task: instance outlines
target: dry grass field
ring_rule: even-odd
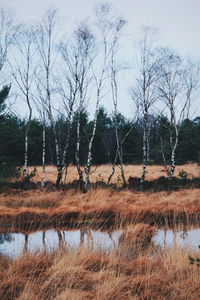
[[[0,193],[0,221],[1,233],[10,230],[29,232],[45,228],[75,226],[88,226],[100,228],[105,227],[120,227],[124,230],[117,248],[113,249],[108,253],[100,249],[94,251],[91,247],[83,245],[75,250],[62,246],[50,253],[43,251],[36,254],[26,253],[13,260],[0,254],[0,300],[84,300],[88,299],[107,300],[124,300],[128,299],[139,300],[195,300],[200,299],[200,266],[189,264],[189,256],[200,258],[200,251],[180,247],[176,245],[170,248],[161,248],[155,245],[151,240],[159,226],[174,226],[181,224],[199,225],[200,219],[200,194],[198,188],[182,189],[175,191],[145,192],[128,189],[117,189],[97,187],[92,187],[86,194],[74,189],[32,189],[28,190],[3,188]],[[105,182],[110,172],[110,166],[99,166],[91,176],[93,183],[102,178]],[[200,177],[198,164],[190,164],[177,167],[176,176],[183,168],[187,173],[189,178]],[[148,166],[147,180],[153,180],[165,174],[162,166]],[[126,179],[130,176],[140,176],[141,166],[125,166]],[[47,166],[47,180],[55,182],[56,168]],[[77,178],[76,168],[69,166],[67,181],[72,181]],[[40,181],[41,168],[38,168],[38,172],[33,181]],[[114,183],[120,174],[118,169],[113,178]]]
[[[159,225],[164,225],[172,223],[189,222],[198,223],[200,216],[200,202],[199,189],[187,189],[170,192],[165,191],[157,193],[152,193],[136,192],[128,190],[116,191],[108,189],[100,189],[93,189],[85,194],[78,191],[71,190],[67,191],[49,191],[49,192],[37,190],[23,191],[15,190],[0,194],[0,224],[8,226],[10,223],[13,227],[24,228],[40,228],[52,226],[52,224],[61,225],[65,225],[74,222],[80,223],[80,220],[85,222],[95,220],[95,223],[102,220],[106,224],[107,220],[115,225],[125,222],[138,222],[155,223]]]
[[[54,225],[60,226],[77,222],[79,223],[94,220],[96,225],[99,220],[99,226],[108,221],[112,226],[122,222],[137,222],[154,223],[161,225],[183,222],[187,221],[195,223],[199,221],[200,203],[199,188],[179,189],[178,191],[144,192],[126,189],[118,190],[109,188],[95,187],[91,187],[87,194],[82,193],[78,190],[73,189],[61,190],[49,189],[41,190],[40,188],[27,190],[19,189],[2,189],[0,193],[0,226],[15,227],[29,229],[43,227],[48,227]],[[184,169],[190,178],[198,177],[199,171],[199,167],[196,163],[177,167],[177,171]],[[98,181],[100,175],[104,180],[108,176],[109,166],[100,166],[92,175],[91,181],[95,182]],[[163,174],[163,170],[161,166],[150,166],[148,170],[149,179],[153,180]],[[55,167],[47,167],[47,179],[55,182],[56,171]],[[141,166],[126,166],[126,176],[131,175],[132,170],[137,171],[138,177],[141,170]],[[68,172],[68,181],[72,181],[77,177],[75,167],[70,166]],[[38,181],[41,169],[39,167],[37,175],[33,180]],[[116,173],[113,180],[119,176],[119,169]]]
[[[100,179],[107,181],[108,177],[112,171],[112,166],[106,165],[101,165],[97,167],[93,166],[91,170],[93,172],[91,175],[91,182],[94,182]],[[189,164],[177,166],[175,172],[175,176],[178,176],[179,172],[183,170],[187,172],[189,178],[200,177],[200,168],[197,164],[189,163]],[[146,180],[152,180],[156,179],[161,176],[167,176],[163,166],[157,165],[150,165],[147,169]],[[141,177],[142,167],[141,165],[128,165],[124,167],[126,181],[130,176],[135,177]],[[67,171],[67,182],[71,182],[74,180],[78,179],[77,171],[75,167],[70,165]],[[53,166],[47,166],[46,169],[47,180],[55,182],[56,174],[56,168]],[[41,167],[37,167],[37,173],[33,180],[38,181],[41,179],[42,169]],[[112,178],[112,182],[116,182],[118,177],[120,175],[120,171],[118,167],[116,167],[116,172]],[[30,171],[34,169],[34,166],[29,168]]]

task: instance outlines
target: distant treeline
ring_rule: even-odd
[[[24,139],[26,127],[26,120],[21,119],[11,115],[4,115],[0,117],[0,159],[1,165],[9,161],[16,165],[23,166],[24,162]],[[113,116],[108,114],[104,107],[101,107],[98,113],[96,134],[92,148],[92,164],[96,165],[109,163],[113,163],[117,149]],[[176,159],[177,164],[183,164],[189,161],[200,162],[200,117],[196,117],[194,120],[186,119],[178,125],[180,130]],[[142,120],[132,123],[123,114],[118,114],[118,123],[119,137],[123,136],[130,131],[123,145],[123,162],[126,164],[141,164],[143,156],[142,150],[143,140],[143,124]],[[170,163],[171,150],[169,140],[169,122],[166,116],[151,116],[150,127],[149,163],[154,164],[163,164],[163,154],[165,155],[166,163]],[[43,124],[36,119],[30,121],[29,144],[28,153],[29,161],[29,165],[42,165],[42,142]],[[87,112],[81,112],[80,161],[82,166],[86,160],[88,143],[88,135],[92,134],[93,122],[89,120]],[[45,126],[46,138],[46,164],[56,164],[55,144],[51,126]],[[68,154],[66,158],[68,164],[75,164],[76,142],[76,136],[77,120],[75,115],[71,125],[70,144]],[[64,143],[63,138],[68,129],[68,123],[61,118],[56,121],[56,129],[60,144],[63,152]]]

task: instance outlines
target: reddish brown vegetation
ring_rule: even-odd
[[[87,224],[87,222],[97,224],[101,227],[103,223],[106,225],[117,225],[123,222],[144,222],[152,224],[156,223],[161,225],[182,222],[194,223],[199,222],[200,214],[200,198],[198,189],[183,190],[172,192],[146,193],[126,190],[120,191],[116,191],[105,189],[98,189],[96,190],[91,190],[86,194],[74,191],[58,191],[46,192],[37,190],[23,191],[9,191],[9,193],[2,193],[0,196],[0,224],[26,229],[47,227],[52,226],[60,226],[70,224]]]
[[[129,253],[131,248],[132,249],[137,252],[138,250],[140,251],[146,249],[149,245],[150,241],[151,243],[152,238],[156,232],[156,228],[152,226],[141,223],[139,223],[135,225],[130,225],[125,229],[120,237],[119,241],[124,250],[128,249]]]
[[[112,166],[106,165],[101,165],[96,168],[92,166],[91,182],[95,182],[99,180],[103,180],[107,182],[108,177],[112,171]],[[200,176],[200,170],[198,164],[191,163],[191,164],[182,165],[178,165],[175,171],[175,176],[178,176],[179,172],[182,170],[186,171],[189,178],[195,178]],[[163,166],[157,165],[150,165],[147,170],[146,179],[149,180],[154,180],[162,176],[167,176]],[[126,181],[131,176],[140,178],[142,170],[142,165],[127,165],[124,166]],[[72,182],[78,178],[76,167],[72,166],[69,166],[68,169],[67,182]],[[52,166],[47,166],[46,169],[47,176],[47,180],[50,181],[55,182],[56,174],[56,168]],[[37,175],[33,179],[35,182],[40,181],[41,176],[42,172],[42,167],[37,167]],[[116,172],[112,178],[112,182],[115,183],[120,175],[120,169],[116,167]],[[33,166],[30,170],[34,170]]]
[[[150,247],[150,249],[139,253],[132,252],[132,248],[127,247],[125,252],[120,248],[107,254],[100,251],[94,253],[90,249],[82,247],[78,250],[71,252],[63,248],[58,249],[56,253],[47,254],[41,253],[36,255],[28,254],[13,261],[8,262],[0,261],[1,280],[0,285],[0,300],[8,300],[16,299],[25,300],[29,299],[34,300],[91,299],[101,300],[106,299],[120,300],[133,299],[141,300],[148,299],[157,300],[163,299],[180,300],[187,299],[194,300],[199,299],[200,293],[200,286],[199,282],[200,268],[193,265],[189,265],[188,258],[188,251],[179,248],[175,248],[168,250],[157,250]]]

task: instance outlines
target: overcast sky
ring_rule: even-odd
[[[192,56],[200,60],[200,38],[199,34],[200,24],[200,19],[199,15],[200,11],[200,0],[112,0],[110,1],[116,9],[117,13],[121,14],[128,21],[127,30],[134,37],[142,25],[147,25],[157,27],[159,30],[161,39],[165,45],[172,47],[178,50],[180,54]],[[96,0],[15,0],[0,0],[1,6],[12,8],[15,11],[17,19],[24,22],[30,22],[38,20],[43,13],[51,6],[57,7],[61,16],[65,18],[69,27],[77,21],[90,15],[91,15],[93,8],[97,2]]]
[[[163,46],[168,46],[178,51],[178,53],[184,56],[189,56],[196,60],[200,60],[200,36],[199,32],[200,26],[200,0],[111,0],[108,2],[112,3],[117,15],[120,15],[127,20],[126,32],[128,35],[128,39],[133,45],[138,33],[143,25],[152,26],[158,28],[161,41]],[[93,14],[94,5],[99,2],[95,0],[10,0],[0,0],[0,6],[10,8],[14,10],[17,20],[21,22],[32,23],[39,20],[49,7],[53,7],[58,8],[59,15],[67,22],[63,31],[71,32],[74,25],[79,21],[88,17]],[[129,45],[124,47],[129,48],[129,53],[134,51],[134,45],[133,48]],[[126,114],[126,111],[122,108],[122,112]]]

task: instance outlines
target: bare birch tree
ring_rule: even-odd
[[[199,92],[200,72],[200,67],[199,63],[196,63],[191,60],[187,60],[186,64],[184,67],[184,71],[183,75],[184,85],[185,86],[184,91],[185,102],[185,106],[182,113],[182,119],[187,118],[188,118],[190,114],[192,101],[193,101],[199,96]]]
[[[94,36],[86,25],[87,24],[82,24],[76,32],[77,44],[80,55],[78,56],[80,61],[79,66],[79,74],[77,77],[78,81],[79,97],[77,111],[77,122],[76,135],[77,133],[76,140],[76,151],[75,156],[77,169],[79,176],[79,182],[82,189],[84,180],[83,179],[83,171],[80,164],[80,144],[81,140],[80,138],[81,114],[84,110],[86,106],[85,102],[87,98],[88,86],[91,80],[90,76],[90,70],[93,62],[94,56],[93,50],[94,42]]]
[[[197,87],[197,84],[199,80],[199,68],[190,62],[185,66],[184,65],[180,57],[168,49],[164,49],[163,53],[165,62],[162,67],[162,74],[159,80],[158,90],[159,96],[166,106],[168,108],[170,121],[170,144],[171,150],[170,165],[170,169],[166,169],[169,177],[171,180],[174,176],[174,172],[176,167],[176,152],[179,140],[180,125],[184,118],[188,117],[190,109],[194,91]]]
[[[3,8],[0,8],[0,71],[7,59],[8,52],[13,44],[14,44],[20,25],[16,25],[14,22],[14,19],[11,11]]]
[[[47,120],[46,113],[46,112],[43,106],[40,101],[42,97],[41,96],[40,98],[39,95],[34,97],[34,102],[38,112],[40,121],[42,125],[42,159],[41,157],[42,164],[42,168],[41,185],[42,190],[45,186],[46,180],[47,179],[46,176],[46,127],[47,123],[46,118]],[[40,94],[40,89],[39,92],[38,90],[39,94]],[[38,100],[38,96],[39,98]]]
[[[23,100],[27,104],[28,110],[28,119],[26,125],[25,133],[24,152],[24,156],[23,177],[24,181],[29,181],[29,175],[27,167],[28,167],[28,153],[29,141],[28,143],[29,136],[30,124],[32,116],[32,95],[31,91],[34,79],[35,72],[35,68],[33,64],[34,49],[33,44],[33,35],[30,29],[25,29],[21,32],[20,37],[17,41],[15,45],[16,45],[14,50],[15,54],[14,54],[12,59],[9,64],[11,69],[15,84],[17,87],[19,92],[18,93]]]
[[[43,19],[36,32],[34,36],[34,40],[36,45],[37,50],[40,56],[42,67],[37,75],[37,88],[39,92],[41,103],[45,109],[51,125],[52,127],[54,137],[56,153],[56,162],[57,172],[56,187],[59,187],[62,176],[62,158],[61,149],[57,135],[56,128],[56,123],[54,115],[54,104],[52,98],[53,91],[55,87],[53,82],[54,76],[54,69],[57,56],[56,45],[56,24],[57,26],[56,10],[52,9],[48,10],[46,15]]]
[[[107,72],[111,59],[111,55],[113,43],[112,42],[113,33],[115,29],[112,22],[112,8],[110,4],[106,3],[102,3],[96,7],[96,12],[98,35],[99,39],[101,39],[98,44],[101,45],[101,50],[97,56],[95,60],[95,64],[92,65],[92,72],[95,83],[96,97],[96,103],[94,116],[93,121],[93,126],[91,135],[88,140],[88,146],[87,161],[84,167],[85,173],[85,179],[84,190],[87,191],[90,182],[90,178],[92,158],[92,147],[94,140],[96,132],[98,112],[99,112],[99,107],[101,99],[105,96],[104,91],[105,85],[105,81],[107,77]]]
[[[74,114],[74,107],[76,99],[77,89],[78,88],[74,87],[72,78],[69,76],[68,69],[67,61],[65,59],[65,50],[63,45],[62,44],[62,49],[60,49],[63,59],[63,67],[62,72],[60,77],[55,78],[55,83],[56,81],[57,88],[56,88],[59,95],[62,100],[62,108],[59,113],[63,119],[66,123],[66,130],[64,140],[64,147],[61,152],[61,160],[62,176],[65,168],[65,175],[64,182],[66,181],[67,169],[67,159],[70,143],[71,125]],[[61,112],[62,109],[62,113]]]
[[[120,64],[117,60],[118,43],[120,38],[121,31],[124,26],[125,22],[126,21],[121,18],[119,18],[115,21],[114,21],[112,25],[114,30],[113,39],[111,49],[111,61],[110,65],[111,79],[111,83],[112,99],[114,108],[113,117],[115,130],[116,148],[116,152],[114,160],[112,166],[112,171],[108,178],[108,182],[107,183],[109,184],[111,180],[113,175],[114,175],[117,162],[119,159],[119,165],[122,179],[124,187],[126,185],[126,181],[124,172],[123,161],[123,151],[122,146],[125,139],[121,140],[119,136],[118,119],[118,84],[118,80],[117,76],[120,71],[122,70],[122,66]],[[127,133],[126,138],[128,135]]]
[[[77,120],[76,135],[76,148],[75,155],[76,165],[79,177],[79,181],[82,186],[83,180],[83,171],[80,164],[80,121],[81,113],[84,111],[86,103],[85,102],[87,97],[88,85],[91,80],[91,75],[90,71],[93,58],[93,53],[92,53],[94,41],[94,37],[86,23],[82,22],[77,28],[74,33],[74,39],[73,44],[71,47],[64,45],[61,49],[62,56],[66,64],[67,68],[66,79],[68,86],[69,93],[68,97],[64,96],[67,101],[64,105],[68,114],[68,119],[71,120],[72,114],[74,111]]]
[[[136,86],[133,88],[131,90],[132,97],[136,107],[140,109],[143,122],[143,169],[141,177],[141,188],[145,179],[146,171],[149,158],[149,132],[150,128],[149,123],[149,119],[150,111],[155,103],[157,99],[156,88],[156,84],[159,77],[160,58],[157,54],[154,43],[154,32],[151,28],[145,27],[143,29],[143,35],[142,39],[139,44],[138,75],[136,82]]]
[[[7,62],[9,57],[9,53],[16,40],[17,35],[21,25],[16,24],[13,16],[12,11],[8,10],[9,9],[0,8],[0,85],[3,85],[3,89],[2,91],[0,87],[1,92],[6,92],[7,94],[6,99],[8,95],[11,88],[11,85],[9,81],[8,83],[8,77],[10,82],[10,72],[4,72],[4,66]],[[11,110],[11,105],[6,105],[7,112]]]

